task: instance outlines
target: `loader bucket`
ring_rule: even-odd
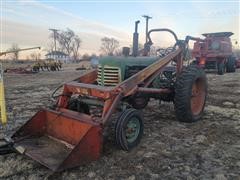
[[[17,131],[13,134],[12,138],[14,142],[14,148],[19,152],[26,155],[35,160],[54,171],[60,171],[69,168],[77,166],[95,160],[97,160],[100,156],[102,148],[102,129],[100,125],[92,121],[90,116],[83,114],[79,113],[74,115],[70,113],[54,111],[50,110],[41,110],[35,114],[32,118]]]

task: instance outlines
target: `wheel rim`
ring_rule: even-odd
[[[131,143],[135,141],[138,137],[140,130],[140,123],[138,119],[139,118],[134,117],[132,118],[131,118],[127,124],[126,129],[126,139],[128,143]]]
[[[198,115],[203,109],[205,101],[206,91],[205,93],[206,87],[206,86],[205,82],[203,78],[198,78],[194,83],[192,86],[191,104],[191,108],[193,115]]]

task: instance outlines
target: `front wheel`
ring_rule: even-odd
[[[141,115],[139,111],[135,109],[131,108],[123,111],[118,118],[116,122],[115,129],[115,139],[118,146],[122,149],[127,151],[138,145],[142,137],[143,133],[143,120]]]
[[[218,63],[217,66],[217,71],[218,75],[223,75],[225,71],[225,65],[222,61],[221,63]]]
[[[182,71],[182,72],[177,78],[175,85],[175,96],[174,100],[175,112],[177,119],[182,122],[194,122],[198,120],[202,117],[206,99],[207,93],[207,79],[204,70],[195,66],[188,66],[187,68]]]

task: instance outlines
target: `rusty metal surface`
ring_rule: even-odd
[[[122,97],[122,93],[119,93],[117,96],[110,100],[106,103],[105,102],[104,109],[102,116],[102,124],[105,125],[111,116]]]
[[[78,116],[72,115],[68,112],[58,112],[47,110],[43,110],[38,112],[35,116],[19,129],[12,137],[15,143],[14,147],[18,150],[21,149],[21,153],[23,153],[47,167],[54,171],[58,171],[60,167],[63,168],[73,167],[73,166],[88,162],[99,158],[102,148],[102,130],[101,126],[94,122],[90,120],[90,117],[83,115],[78,114]],[[82,157],[77,159],[76,157]],[[72,160],[75,163],[71,163]]]
[[[65,85],[66,89],[66,92],[70,92],[71,93],[84,95],[97,97],[105,99],[109,98],[114,89],[113,87],[108,87],[100,86],[92,84],[79,83],[75,82],[70,82]]]
[[[96,81],[97,77],[97,71],[98,70],[95,69],[91,70],[85,73],[78,78],[74,80],[82,83],[94,83]]]
[[[137,92],[142,93],[148,93],[159,94],[166,93],[170,93],[173,92],[169,89],[161,89],[151,88],[147,88],[139,87],[137,90]]]
[[[61,163],[65,160],[72,150],[71,146],[67,146],[66,144],[56,140],[48,136],[44,135],[44,136],[28,138],[21,141],[15,144],[15,149],[19,146],[24,148],[25,150],[24,154],[25,153],[26,155],[40,163],[54,171],[56,171]]]
[[[80,122],[85,122],[90,124],[94,126],[100,125],[96,123],[97,122],[92,121],[92,117],[86,114],[78,112],[63,108],[59,108],[57,112],[59,113],[59,115],[73,118],[74,119],[82,121]],[[48,111],[50,111],[49,109]]]
[[[58,170],[59,171],[77,166],[91,162],[96,160],[99,159],[102,152],[103,141],[102,134],[102,128],[98,126],[98,127],[91,128],[86,134],[84,137],[72,151],[69,155],[59,167]]]
[[[177,66],[176,67],[176,72],[177,76],[181,73],[183,66],[183,58],[182,53],[179,53],[176,57]]]

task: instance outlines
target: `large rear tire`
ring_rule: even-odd
[[[231,72],[235,72],[236,70],[236,61],[235,57],[231,56],[232,57],[229,57],[227,62],[226,65],[226,72],[231,73]]]
[[[120,148],[127,151],[133,148],[138,145],[142,137],[143,133],[143,120],[141,115],[139,111],[132,108],[131,108],[123,111],[118,118],[115,125],[115,139],[118,146]]]
[[[195,66],[188,66],[187,68],[182,71],[182,72],[177,78],[175,85],[175,95],[174,102],[176,118],[180,121],[183,122],[194,122],[198,120],[202,117],[206,99],[207,93],[207,79],[204,70]]]

